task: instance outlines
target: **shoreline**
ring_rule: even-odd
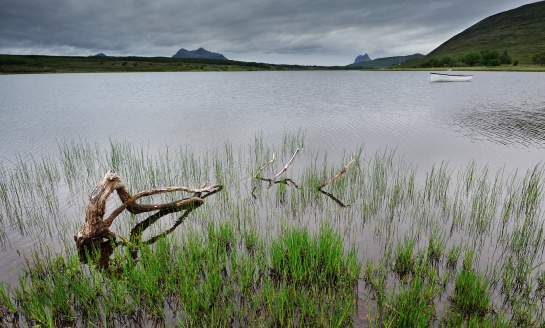
[[[526,64],[515,66],[483,67],[455,67],[419,68],[398,66],[383,68],[374,68],[370,69],[352,68],[345,66],[312,66],[280,64],[272,64],[253,62],[244,62],[229,60],[220,60],[187,58],[183,59],[163,57],[76,57],[54,56],[22,55],[0,55],[0,75],[23,74],[87,73],[143,72],[223,72],[264,71],[314,71],[318,70],[357,71],[488,71],[517,72],[545,72],[545,66],[537,66]]]

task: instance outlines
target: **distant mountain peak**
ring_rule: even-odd
[[[371,59],[367,53],[363,54],[365,55],[358,55],[355,60],[354,63],[365,62],[371,61]]]
[[[421,54],[413,54],[414,55],[378,58],[373,60],[368,61],[364,61],[347,65],[348,67],[355,68],[365,69],[372,68],[382,68],[389,67],[393,65],[398,65],[405,62],[409,60],[425,57]]]
[[[176,54],[171,57],[173,58],[201,58],[208,59],[227,60],[227,58],[221,54],[217,53],[211,52],[201,47],[199,47],[199,48],[195,50],[189,51],[183,48],[180,49]]]

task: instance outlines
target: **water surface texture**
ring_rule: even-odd
[[[464,165],[470,159],[512,167],[530,167],[542,159],[544,142],[542,133],[545,120],[544,73],[477,72],[472,83],[429,83],[429,72],[400,72],[319,71],[315,72],[143,73],[30,75],[14,75],[0,76],[0,159],[9,162],[17,156],[46,154],[57,151],[58,143],[68,140],[83,140],[108,144],[109,140],[126,140],[158,149],[173,146],[188,145],[197,149],[215,148],[226,140],[243,144],[261,132],[266,139],[276,140],[283,132],[303,131],[309,141],[332,153],[342,149],[350,150],[362,146],[369,152],[386,147],[393,148],[413,163],[427,167],[432,163],[443,161]]]

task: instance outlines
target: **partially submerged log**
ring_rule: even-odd
[[[81,247],[85,246],[108,239],[115,239],[117,236],[114,232],[110,231],[110,227],[115,219],[125,210],[133,214],[137,214],[154,211],[158,211],[163,215],[167,213],[172,213],[195,208],[203,204],[206,196],[202,196],[203,193],[208,194],[214,193],[222,189],[223,185],[217,184],[206,187],[206,183],[201,189],[192,189],[185,187],[169,187],[157,189],[153,189],[140,192],[132,196],[131,195],[117,173],[109,171],[98,185],[94,189],[87,204],[85,221],[75,233],[74,238],[77,246]],[[166,203],[145,205],[136,203],[139,198],[151,195],[177,191],[182,191],[190,193],[194,193],[194,197],[186,198],[172,202]],[[115,190],[123,204],[116,209],[104,220],[107,199]]]

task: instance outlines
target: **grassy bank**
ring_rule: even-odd
[[[476,71],[474,72],[483,71],[506,72],[545,72],[545,66],[527,65],[520,65],[516,66],[508,65],[509,66],[504,66],[488,67],[484,66],[478,67],[455,67],[451,68],[447,67],[427,68],[398,67],[391,67],[386,70],[392,71],[455,71]]]
[[[543,198],[544,168],[540,164],[528,172],[510,173],[471,163],[462,168],[452,168],[442,162],[427,172],[421,172],[390,151],[369,154],[356,149],[353,164],[337,179],[320,191],[317,187],[337,174],[353,156],[332,159],[305,143],[304,136],[285,135],[279,144],[268,144],[261,136],[245,145],[226,145],[198,153],[185,147],[152,154],[132,144],[112,142],[108,149],[80,142],[60,144],[58,157],[22,160],[9,167],[0,165],[0,206],[4,240],[18,232],[35,237],[34,251],[24,250],[25,268],[17,278],[4,279],[0,292],[0,321],[4,326],[15,320],[23,326],[36,324],[85,326],[110,322],[115,326],[156,324],[160,325],[285,326],[471,326],[488,327],[537,326],[544,325],[545,272]],[[84,207],[90,191],[109,168],[116,168],[131,192],[170,185],[199,186],[206,180],[226,187],[189,214],[167,216],[140,231],[134,229],[145,217],[123,214],[111,229],[131,243],[105,244],[101,252],[77,253],[71,235],[84,218]],[[151,197],[153,202],[172,201],[185,196],[178,194]],[[305,148],[290,162],[295,149],[305,144]],[[53,251],[44,244],[56,244],[58,249]]]

